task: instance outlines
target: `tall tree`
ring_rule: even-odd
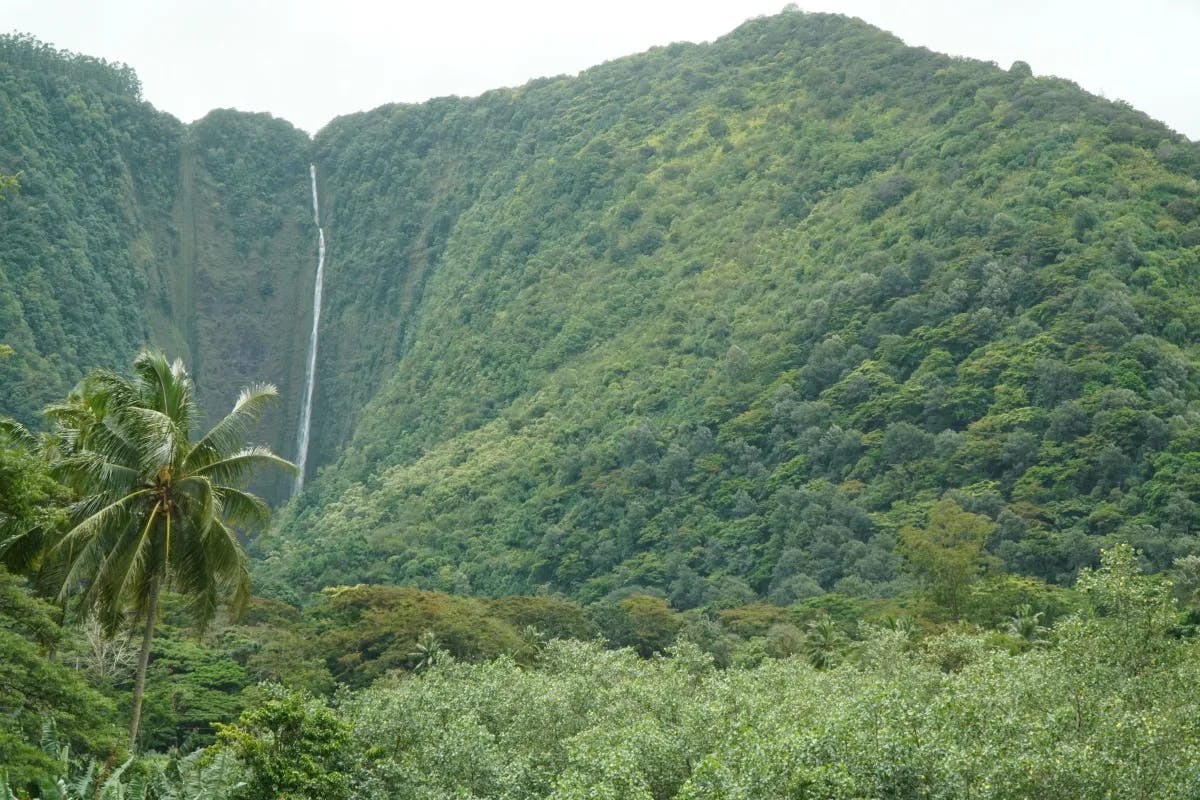
[[[195,622],[202,627],[211,621],[224,597],[237,612],[250,595],[247,559],[233,527],[263,525],[270,516],[265,502],[237,486],[255,469],[266,466],[295,467],[264,447],[242,445],[249,428],[278,393],[272,385],[256,385],[243,389],[232,411],[196,441],[191,438],[199,414],[192,381],[180,360],[169,362],[161,352],[144,351],[135,359],[132,379],[101,369],[90,374],[66,402],[47,410],[57,432],[55,474],[82,497],[73,508],[69,528],[53,548],[65,565],[61,597],[79,592],[84,608],[93,609],[104,626],[113,632],[131,618],[143,626],[130,727],[131,744],[136,747],[146,675],[161,591],[171,589],[187,596]]]
[[[952,618],[959,620],[968,589],[988,567],[990,560],[984,550],[985,542],[996,526],[986,517],[963,510],[954,500],[944,499],[931,508],[926,528],[907,526],[900,530],[900,550],[916,571],[928,579],[933,598],[949,612]]]

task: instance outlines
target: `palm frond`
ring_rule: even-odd
[[[0,513],[0,565],[14,573],[23,574],[34,570],[46,550],[53,536],[53,531],[41,526],[30,526],[18,525]]]
[[[51,556],[63,558],[69,565],[64,574],[59,596],[61,601],[79,586],[86,586],[85,594],[94,595],[89,587],[95,586],[109,552],[118,549],[117,544],[121,534],[132,526],[128,524],[137,517],[130,506],[152,493],[146,488],[100,506],[94,498],[87,498],[78,505],[82,512],[75,525],[55,542],[50,552]]]
[[[202,627],[216,615],[222,596],[228,596],[231,607],[239,614],[249,597],[249,581],[248,560],[238,541],[236,533],[215,516],[210,525],[202,531],[192,531],[192,536],[180,537],[173,563],[172,582],[176,589],[190,598],[189,607],[196,622]]]
[[[16,445],[32,451],[38,449],[40,445],[39,438],[18,422],[10,418],[0,417],[0,434]]]
[[[127,494],[142,484],[142,476],[137,470],[125,464],[111,461],[104,454],[91,450],[82,450],[77,453],[60,459],[53,464],[50,473],[66,486],[81,492],[88,492],[109,497]]]
[[[263,467],[271,466],[280,468],[294,474],[297,468],[293,463],[282,458],[266,447],[258,446],[245,447],[236,453],[196,469],[194,474],[206,476],[218,484],[232,484],[242,482],[253,470]]]
[[[112,634],[122,626],[124,606],[116,602],[111,592],[93,577],[98,574],[107,554],[102,544],[94,540],[85,543],[74,551],[70,560],[66,560],[59,598],[59,602],[64,602],[68,594],[79,595],[81,608],[90,609],[107,634]]]
[[[99,619],[107,631],[112,631],[121,623],[126,607],[131,606],[138,615],[144,614],[156,580],[162,576],[166,561],[161,542],[154,531],[161,523],[159,514],[151,512],[141,529],[129,525],[106,548],[93,572],[94,577],[84,594],[85,602],[97,609]]]
[[[189,525],[197,530],[205,530],[219,510],[216,505],[216,499],[213,485],[205,476],[192,475],[179,480],[176,485],[177,491],[175,496],[181,518],[186,519]]]
[[[57,548],[69,547],[95,537],[104,531],[119,528],[124,521],[122,515],[129,516],[133,514],[132,505],[138,500],[152,495],[152,489],[142,488],[115,499],[108,498],[98,495],[85,498],[72,507],[72,515],[75,521],[71,529],[67,531],[56,545]]]
[[[241,547],[237,543],[236,534],[222,523],[218,521],[217,526],[221,527],[225,539],[233,543],[236,547],[236,566],[226,578],[224,590],[228,597],[227,607],[234,618],[240,618],[247,608],[251,595],[251,582],[248,559]]]
[[[187,451],[187,432],[167,414],[156,409],[137,407],[130,407],[123,412],[122,427],[127,430],[138,455],[138,468],[143,474],[152,475],[165,466],[176,466],[181,463]]]
[[[52,424],[52,432],[47,441],[46,450],[53,455],[65,457],[87,450],[103,453],[109,460],[133,466],[137,463],[138,451],[129,434],[115,417],[106,411],[107,404],[94,398],[78,398],[74,396],[67,403],[49,407],[42,412]]]
[[[184,463],[184,469],[190,471],[206,466],[229,455],[231,451],[241,447],[252,425],[258,421],[266,407],[279,397],[275,386],[263,383],[250,385],[242,390],[232,410],[212,427],[195,445]]]
[[[137,387],[127,379],[111,370],[101,369],[94,371],[84,378],[69,399],[81,406],[97,419],[105,417],[110,411],[138,404],[140,397]]]
[[[140,405],[158,410],[170,418],[182,428],[186,439],[197,412],[194,397],[194,385],[180,359],[170,363],[161,351],[143,350],[134,360],[134,371],[142,398]]]
[[[270,519],[270,508],[262,498],[234,487],[222,486],[216,488],[217,500],[221,510],[220,516],[230,524],[253,530],[263,529]]]

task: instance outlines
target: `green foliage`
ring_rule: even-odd
[[[218,646],[243,668],[252,682],[278,684],[316,694],[326,694],[332,691],[334,682],[326,662],[328,653],[317,646],[316,627],[311,617],[303,617],[298,609],[276,601],[252,598],[245,614],[238,625],[231,626],[215,634]]]
[[[32,424],[42,405],[63,394],[92,366],[110,366],[133,353],[146,336],[144,301],[148,290],[141,239],[146,229],[169,219],[171,196],[163,187],[175,166],[161,157],[172,138],[162,116],[142,103],[137,76],[126,66],[57,50],[26,35],[0,36],[0,107],[5,127],[0,148],[0,173],[18,172],[20,192],[12,181],[3,181],[0,219],[6,234],[0,244],[0,337],[13,354],[0,362],[0,412]],[[145,215],[130,213],[125,202],[137,193],[147,201]]]
[[[338,263],[327,287],[313,454],[327,469],[281,517],[281,531],[258,554],[268,584],[300,593],[364,581],[483,596],[560,593],[588,604],[624,590],[664,595],[675,609],[737,607],[761,599],[784,607],[828,591],[851,597],[906,595],[916,583],[896,549],[900,529],[923,526],[929,506],[946,497],[995,526],[978,557],[1039,580],[1067,585],[1113,539],[1138,545],[1158,570],[1198,547],[1187,505],[1200,502],[1190,407],[1200,395],[1188,334],[1195,324],[1197,218],[1185,207],[1198,185],[1185,161],[1197,148],[1127,107],[1087,95],[1066,82],[913,49],[857,21],[822,15],[788,14],[752,21],[708,46],[677,45],[516,89],[341,117],[316,138]],[[964,590],[941,597],[952,615],[971,613]]]
[[[926,528],[906,527],[900,531],[900,550],[917,570],[929,581],[933,598],[948,611],[952,619],[959,619],[969,587],[977,581],[985,568],[984,545],[995,526],[985,517],[965,511],[954,500],[944,500],[932,507]]]
[[[0,174],[0,200],[3,200],[6,195],[19,190],[19,175],[6,175]],[[12,354],[11,348],[6,348],[6,350],[0,350],[0,357],[6,357]]]
[[[608,640],[617,647],[631,647],[644,657],[663,652],[674,643],[685,623],[683,618],[662,598],[638,594],[634,594],[614,602],[600,603],[593,605],[589,610],[599,629]]]
[[[231,753],[198,750],[185,755],[170,757],[163,763],[157,762],[154,785],[155,797],[164,800],[226,800],[243,787],[241,767]]]
[[[0,563],[11,571],[21,574],[38,573],[42,564],[42,557],[50,536],[67,520],[64,510],[69,494],[50,475],[49,464],[37,438],[11,420],[0,419]]]
[[[239,692],[250,683],[246,670],[219,648],[204,646],[194,638],[181,632],[172,636],[160,630],[148,672],[142,739],[146,748],[165,752],[173,748],[188,749],[211,743],[214,723],[235,720],[245,706]]]
[[[119,764],[107,763],[92,757],[81,758],[72,754],[70,746],[63,743],[52,725],[46,725],[40,749],[58,769],[41,773],[31,796],[47,800],[190,800],[228,800],[232,791],[241,788],[241,771],[232,755],[224,752],[211,753],[199,750],[188,754],[148,758],[131,758]],[[0,800],[17,800],[25,795],[15,795],[6,770],[0,767]]]
[[[0,37],[0,173],[22,176],[0,187],[0,410],[25,422],[92,368],[120,363],[148,340],[192,358],[207,408],[253,377],[279,380],[287,395],[266,436],[290,445],[307,343],[313,241],[307,163],[316,160],[331,255],[318,379],[313,461],[325,467],[258,553],[263,587],[290,603],[333,585],[304,611],[270,600],[200,644],[169,625],[156,650],[146,732],[156,746],[194,746],[258,697],[208,754],[73,774],[34,743],[45,714],[75,747],[114,765],[110,703],[46,653],[61,640],[54,615],[16,580],[0,572],[0,757],[21,792],[44,773],[133,795],[157,780],[155,796],[474,797],[1196,797],[1196,646],[1165,586],[1136,568],[1176,569],[1182,601],[1195,599],[1200,440],[1197,435],[1197,147],[1129,108],[1086,95],[1066,82],[913,49],[855,20],[792,12],[750,22],[712,45],[672,45],[562,79],[339,118],[316,140],[269,116],[217,112],[187,128],[143,104],[132,72],[18,37]],[[29,572],[62,499],[37,449],[9,424],[0,440],[0,546],[5,563]],[[89,461],[104,426],[131,421],[84,394],[59,409],[75,489],[119,489],[123,472]],[[247,687],[266,678],[317,694],[350,684],[333,709],[304,693]],[[155,470],[149,498],[205,506]],[[113,628],[130,596],[113,592],[104,619]],[[168,564],[166,542],[128,563]],[[937,615],[966,622],[920,640]],[[629,651],[561,640],[601,636]],[[144,590],[132,605],[156,617]],[[918,600],[923,579],[937,609]]]
[[[521,650],[525,642],[518,628],[489,613],[485,603],[473,599],[400,587],[360,586],[327,588],[321,604],[312,610],[321,633],[317,649],[328,657],[331,670],[338,680],[352,686],[363,686],[391,671],[410,669],[423,659],[415,654],[422,637],[430,635],[436,638],[437,646],[457,658],[475,660]]]
[[[221,747],[236,755],[247,771],[245,784],[232,795],[240,800],[274,800],[281,796],[307,800],[338,800],[349,797],[349,779],[343,768],[347,761],[350,736],[344,724],[323,704],[302,694],[279,691],[256,708],[244,712],[236,724],[220,727],[218,737]]]
[[[1103,552],[1100,568],[1082,572],[1076,588],[1088,603],[1095,617],[1082,619],[1062,633],[1067,639],[1087,637],[1093,648],[1092,656],[1100,665],[1129,674],[1139,674],[1158,665],[1160,661],[1178,656],[1178,651],[1167,646],[1167,638],[1178,623],[1178,610],[1169,585],[1160,579],[1144,576],[1138,563],[1138,554],[1129,545],[1118,545]]]
[[[46,657],[47,653],[60,641],[59,614],[55,608],[33,596],[24,582],[0,568],[0,720],[0,763],[6,768],[9,784],[17,790],[30,786],[40,777],[55,777],[62,774],[59,763],[41,747],[47,723],[51,724],[62,742],[79,750],[107,757],[119,753],[117,729],[114,724],[115,710],[113,703],[90,686],[79,673]]]
[[[91,373],[67,402],[47,410],[55,425],[56,456],[52,470],[84,499],[73,507],[70,529],[54,544],[55,550],[71,553],[63,594],[83,584],[85,605],[95,608],[107,629],[116,630],[131,605],[142,617],[161,588],[172,586],[188,597],[201,626],[216,613],[221,593],[230,592],[236,608],[245,603],[250,588],[245,559],[231,525],[258,527],[270,516],[264,502],[237,487],[256,466],[291,466],[265,448],[243,447],[242,440],[265,406],[276,397],[274,386],[258,385],[246,388],[231,412],[200,437],[192,440],[199,413],[194,396],[194,386],[181,361],[170,362],[160,353],[145,351],[135,360],[132,380],[105,370]]]
[[[976,624],[991,628],[1004,627],[1011,619],[1018,609],[1027,608],[1033,613],[1041,614],[1047,624],[1055,621],[1078,609],[1079,603],[1077,597],[1071,590],[1045,583],[1037,579],[1007,574],[991,574],[983,577],[971,586],[964,601],[963,610],[964,618]]]
[[[954,630],[916,643],[904,631],[868,629],[852,663],[816,670],[805,658],[769,659],[757,667],[719,670],[695,648],[677,647],[664,657],[641,661],[630,651],[603,651],[594,644],[552,642],[533,670],[506,659],[479,664],[457,662],[343,697],[337,713],[348,727],[354,764],[344,767],[360,797],[607,797],[682,798],[835,797],[1008,798],[1037,795],[1061,800],[1115,796],[1191,797],[1200,781],[1193,721],[1197,703],[1191,687],[1197,645],[1161,628],[1145,633],[1132,618],[1112,615],[1091,621],[1081,616],[1062,623],[1041,646],[1017,652],[991,637]],[[1080,586],[1081,593],[1125,598],[1123,607],[1158,607],[1164,586],[1143,577],[1117,554]],[[1114,655],[1159,654],[1134,673],[1095,655],[1095,648],[1121,629],[1126,634]]]
[[[721,615],[775,653],[739,652],[738,666],[718,668],[712,656],[685,640],[646,660],[630,648],[608,651],[595,642],[554,640],[542,644],[532,665],[509,655],[473,662],[437,656],[414,673],[393,672],[367,689],[341,691],[332,707],[306,693],[268,687],[236,723],[220,726],[217,746],[185,756],[144,760],[113,769],[83,760],[75,767],[46,750],[62,779],[63,793],[42,796],[83,797],[70,786],[103,786],[109,797],[141,797],[145,786],[162,798],[391,797],[846,797],[1010,798],[1038,794],[1057,800],[1142,794],[1163,799],[1192,797],[1200,783],[1200,743],[1194,738],[1196,639],[1181,635],[1169,583],[1142,574],[1133,549],[1121,545],[1104,553],[1100,568],[1084,573],[1075,589],[1087,607],[1049,627],[1033,608],[1014,609],[1012,637],[961,626],[921,637],[912,625],[859,626],[852,641],[828,613],[801,627],[792,623],[813,609],[732,608]],[[360,586],[350,590],[344,620],[422,599]],[[186,675],[216,667],[190,644],[163,646],[161,663]],[[246,629],[272,624],[298,625],[294,613],[266,604]],[[662,598],[634,595],[600,604],[644,610],[667,608]],[[420,653],[437,652],[435,636],[425,635]]]
[[[491,612],[519,629],[533,628],[548,638],[562,638],[587,639],[592,637],[596,632],[582,607],[576,603],[562,598],[509,596],[487,601],[487,606]]]

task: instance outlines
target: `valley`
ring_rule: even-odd
[[[181,599],[167,599],[150,669],[146,745],[183,752],[216,743],[244,768],[289,713],[320,721],[346,758],[296,796],[382,796],[403,783],[421,797],[968,797],[1099,797],[1137,782],[1147,796],[1187,797],[1196,784],[1186,685],[1196,661],[1200,480],[1200,146],[1130,106],[1090,95],[1068,81],[914,48],[856,19],[793,11],[751,20],[711,44],[678,43],[527,85],[340,116],[313,137],[270,115],[218,110],[187,126],[143,101],[133,71],[16,35],[0,37],[0,175],[16,176],[0,200],[0,413],[33,434],[0,433],[0,552],[4,590],[44,631],[7,626],[5,650],[38,665],[51,640],[82,649],[72,616],[35,596],[50,556],[19,560],[15,543],[70,509],[29,439],[50,428],[40,413],[98,367],[122,371],[148,346],[188,365],[206,428],[225,414],[244,385],[271,383],[280,394],[249,438],[300,466],[298,474],[255,473],[249,485],[275,509],[270,528],[243,537],[255,596],[246,618],[222,617],[201,645]],[[79,752],[123,754],[110,730],[130,684],[55,672],[55,710],[75,691],[97,719],[60,719]],[[37,714],[0,746],[32,786]],[[818,725],[794,727],[771,708],[806,704],[806,692],[839,694]],[[761,746],[708,737],[710,727],[790,731]],[[581,698],[596,685],[618,708],[606,722]],[[1011,703],[1010,729],[983,711],[989,691]],[[631,697],[658,691],[679,702],[640,713]],[[564,721],[553,746],[537,738],[539,714]],[[383,726],[393,750],[375,760],[367,732]],[[895,742],[869,744],[865,725],[895,731]],[[1135,778],[1111,765],[1145,754]],[[638,755],[620,743],[631,729],[645,736]],[[933,751],[962,742],[960,761]],[[1028,761],[1008,744],[1028,738]]]

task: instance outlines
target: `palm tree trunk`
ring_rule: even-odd
[[[130,751],[136,751],[140,726],[141,709],[144,695],[145,681],[153,635],[156,623],[159,583],[157,578],[153,578],[152,582],[145,626],[135,682],[133,706],[130,729]]]

